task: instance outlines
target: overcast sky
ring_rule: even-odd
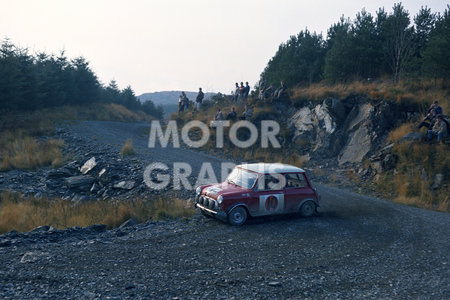
[[[233,88],[236,81],[248,81],[253,86],[269,60],[274,55],[280,44],[307,27],[312,32],[326,34],[327,29],[343,15],[352,19],[363,7],[373,15],[381,6],[391,13],[393,4],[399,1],[333,0],[142,0],[27,0],[0,0],[0,39],[9,38],[13,44],[29,49],[32,53],[43,51],[56,54],[63,50],[70,59],[81,55],[86,58],[101,82],[106,83],[115,78],[120,88],[130,85],[138,95],[145,92],[176,90],[197,91],[200,86],[206,91],[229,93]],[[421,6],[428,6],[434,12],[443,12],[447,4],[445,0],[402,1],[411,17],[417,14]]]

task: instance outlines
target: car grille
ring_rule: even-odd
[[[214,209],[218,209],[218,205],[217,201],[209,197],[202,195],[201,195],[197,198],[196,202],[207,208]]]

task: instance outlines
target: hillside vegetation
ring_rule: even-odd
[[[27,49],[23,49],[13,44],[6,38],[0,46],[0,126],[2,130],[0,134],[0,170],[21,169],[33,169],[48,165],[57,166],[61,164],[64,159],[61,153],[62,141],[49,139],[45,140],[36,138],[44,135],[48,136],[53,134],[55,123],[68,120],[143,121],[163,118],[163,112],[162,107],[156,107],[150,100],[143,104],[138,100],[130,86],[120,91],[114,79],[106,87],[101,84],[87,62],[83,57],[68,59],[62,51],[59,56],[51,55],[44,53],[30,54]]]
[[[374,16],[364,9],[352,20],[343,17],[328,29],[326,41],[320,34],[312,33],[308,30],[302,30],[297,36],[293,36],[286,42],[281,44],[275,55],[268,63],[263,73],[268,84],[278,85],[282,81],[289,86],[306,85],[324,80],[333,83],[351,82],[355,80],[362,80],[369,81],[387,76],[395,83],[407,78],[430,78],[434,80],[440,78],[449,79],[450,75],[450,54],[448,50],[450,42],[450,22],[449,7],[442,13],[433,13],[429,7],[424,7],[412,18],[400,3],[394,5],[391,12],[387,12],[381,7]]]
[[[282,144],[282,149],[261,149],[258,144],[246,149],[237,148],[226,138],[223,149],[215,149],[215,132],[211,131],[212,137],[203,149],[212,153],[223,154],[240,161],[284,162],[300,166],[318,162],[309,162],[309,155],[300,155],[315,146],[298,139],[294,141],[292,129],[287,122],[294,110],[330,99],[364,99],[374,104],[384,102],[391,103],[402,112],[385,135],[383,147],[393,143],[392,154],[395,159],[395,166],[388,170],[380,170],[368,181],[363,179],[357,172],[361,167],[367,171],[376,167],[366,158],[360,165],[352,165],[346,174],[357,185],[374,187],[387,198],[407,204],[445,211],[449,211],[450,150],[448,145],[430,143],[425,138],[420,141],[404,142],[400,139],[407,133],[419,131],[416,127],[432,102],[437,101],[447,115],[450,110],[450,59],[448,50],[450,46],[450,22],[449,7],[442,13],[432,13],[430,8],[424,7],[414,16],[412,25],[409,13],[399,4],[394,4],[392,13],[380,8],[375,17],[363,9],[353,21],[343,17],[329,28],[326,41],[320,35],[304,30],[281,45],[262,73],[262,79],[247,102],[253,109],[252,121],[258,126],[260,121],[266,119],[277,120],[281,127],[279,137]],[[244,109],[244,103],[234,103],[230,97],[219,95],[203,104],[201,112],[190,111],[171,115],[181,126],[194,118],[208,123],[213,119],[219,107],[225,115],[233,105],[240,116]],[[282,80],[289,87],[283,98],[278,100],[263,93],[270,85],[274,90]],[[238,132],[238,137],[245,140],[246,132]],[[329,174],[330,181],[337,181],[336,174]],[[195,138],[201,133],[193,130],[189,133]],[[229,133],[225,127],[225,137]]]

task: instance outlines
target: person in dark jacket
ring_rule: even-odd
[[[235,121],[237,117],[237,114],[235,110],[234,106],[233,106],[228,114],[227,113],[226,120],[228,120]]]
[[[218,108],[218,110],[216,114],[214,119],[215,121],[219,121],[224,120],[224,118],[223,113],[222,113],[220,108]]]
[[[199,112],[200,108],[200,107],[204,97],[204,93],[202,92],[202,88],[199,88],[199,90],[198,94],[196,98],[197,109]]]
[[[250,87],[248,82],[247,81],[245,86],[244,93],[244,100],[247,100],[250,90]]]
[[[424,119],[419,124],[417,128],[419,129],[423,127],[427,127],[428,129],[432,128],[435,122],[438,115],[442,115],[443,110],[441,109],[443,108],[438,105],[438,101],[435,101],[429,108],[426,112],[426,115]]]

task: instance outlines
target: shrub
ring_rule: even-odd
[[[121,155],[126,156],[131,156],[136,154],[135,149],[134,151],[133,141],[131,139],[127,139],[124,144],[120,153]]]

